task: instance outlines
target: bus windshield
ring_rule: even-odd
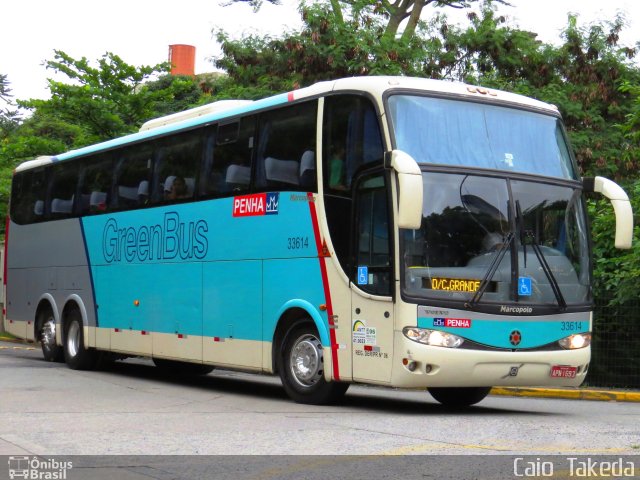
[[[534,305],[554,305],[562,309],[568,305],[583,305],[589,301],[590,268],[586,224],[580,189],[564,186],[476,175],[424,172],[423,222],[420,229],[403,231],[404,292],[411,297],[445,301],[508,303],[512,301]]]
[[[418,163],[463,166],[533,174],[576,180],[578,176],[567,145],[560,120],[554,116],[519,109],[472,102],[422,96],[397,94],[390,97],[388,103],[397,148],[411,155]]]

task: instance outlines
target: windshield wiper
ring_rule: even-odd
[[[552,271],[547,262],[542,250],[536,241],[535,236],[531,230],[526,230],[524,233],[526,238],[532,240],[531,245],[534,252],[547,278],[561,310],[566,310],[567,305],[556,279]]]
[[[479,287],[470,301],[464,305],[467,308],[474,308],[480,300],[487,288],[492,278],[499,266],[504,256],[511,245],[515,237],[512,231],[505,237],[505,241],[500,246],[481,282]]]
[[[530,230],[526,230],[524,226],[524,217],[521,210],[520,201],[516,200],[516,217],[520,238],[520,242],[523,248],[523,252],[524,268],[527,269],[527,239],[531,240],[531,246],[547,278],[560,308],[565,311],[567,305],[554,275],[546,260],[546,258],[542,250],[536,241],[534,233]]]

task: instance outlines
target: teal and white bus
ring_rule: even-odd
[[[611,198],[617,217],[616,246],[628,249],[632,234],[632,212],[624,190],[605,178],[581,179],[556,107],[514,94],[457,83],[398,77],[366,77],[330,81],[258,101],[225,101],[148,122],[138,133],[66,153],[25,162],[15,170],[7,229],[5,328],[14,335],[41,343],[46,360],[65,360],[72,369],[92,369],[101,357],[149,356],[159,366],[190,373],[206,373],[217,367],[279,375],[287,394],[297,402],[324,403],[338,399],[351,383],[427,389],[442,404],[469,405],[484,399],[492,386],[578,386],[589,368],[592,315],[590,238],[583,194],[593,190]]]

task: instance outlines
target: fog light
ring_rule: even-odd
[[[416,370],[417,364],[415,361],[405,358],[404,358],[402,362],[405,367],[410,371],[412,372]]]
[[[558,341],[560,346],[565,349],[577,349],[584,348],[589,346],[591,342],[591,333],[584,333],[582,334],[577,334],[566,337]]]

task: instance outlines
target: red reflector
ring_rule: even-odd
[[[178,338],[180,339],[184,338],[183,334],[178,334]]]
[[[114,332],[118,333],[119,331],[120,333],[120,329],[118,328],[114,328]]]
[[[148,335],[148,332],[146,331],[141,331],[141,334],[144,335]]]
[[[373,349],[374,348],[370,345],[365,345],[364,348],[365,351],[372,351]]]
[[[578,367],[561,365],[557,365],[552,367],[550,376],[553,378],[576,378],[577,368]]]

